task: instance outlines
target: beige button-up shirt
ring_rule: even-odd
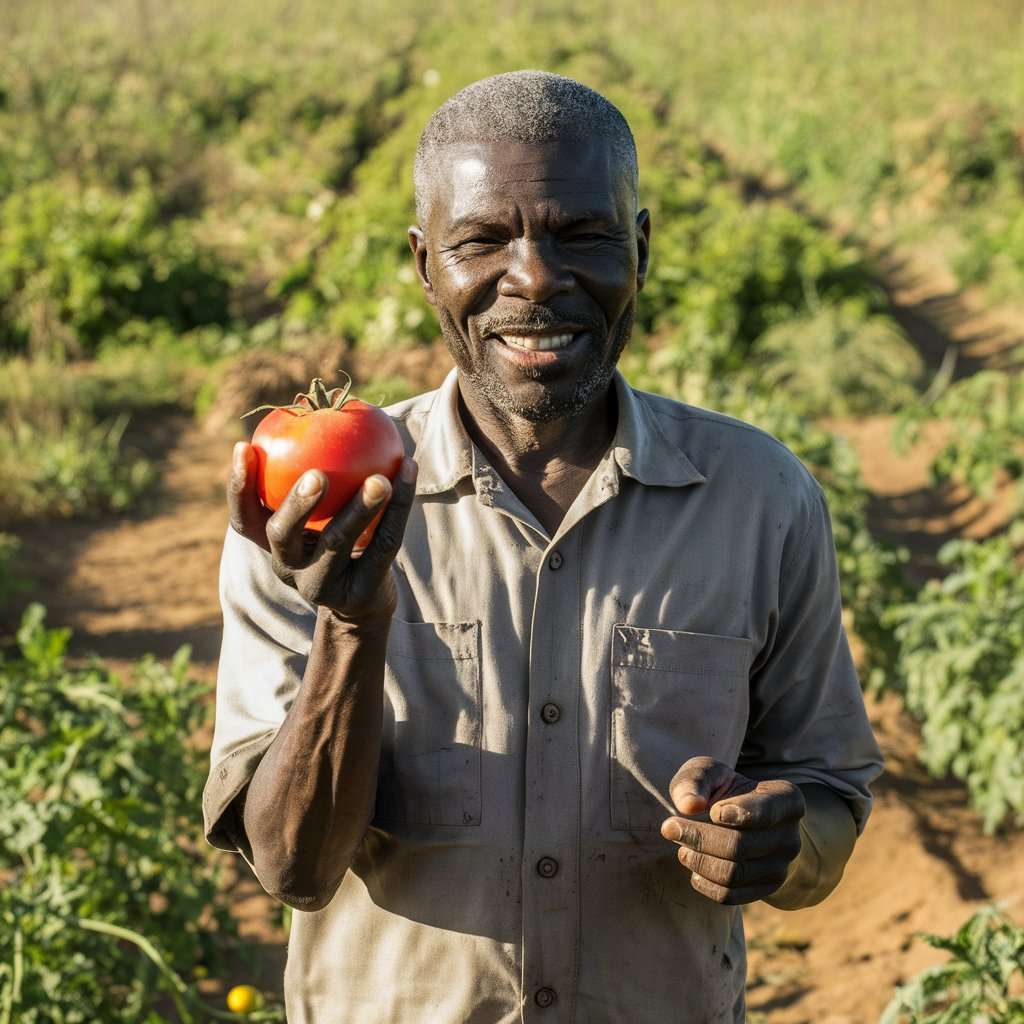
[[[756,778],[825,784],[847,801],[861,829],[872,805],[868,785],[881,769],[843,627],[830,521],[821,490],[794,455],[772,437],[735,419],[634,390],[616,373],[618,424],[612,445],[551,537],[472,444],[459,419],[454,369],[440,389],[388,408],[419,465],[416,499],[396,566],[399,605],[389,635],[379,784],[374,818],[352,866],[326,909],[293,914],[284,981],[289,1024],[637,1024],[644,1021],[739,1024],[744,1016],[745,958],[742,913],[696,894],[659,825],[672,812],[668,782],[687,758],[709,754]],[[274,576],[267,553],[228,529],[220,572],[224,625],[210,775],[204,794],[205,837],[214,847],[240,852],[255,871],[237,800],[284,719],[301,683],[314,629],[316,609]]]

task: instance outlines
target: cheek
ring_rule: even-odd
[[[475,261],[472,265],[464,262],[459,264],[446,266],[442,269],[441,287],[435,286],[435,291],[440,303],[444,305],[459,323],[464,325],[468,317],[482,312],[491,307],[497,296],[497,283],[500,279],[500,271],[488,266],[482,261]]]
[[[616,322],[631,306],[636,296],[635,268],[631,276],[625,276],[620,272],[610,273],[603,277],[592,279],[590,291],[603,309],[610,324]]]

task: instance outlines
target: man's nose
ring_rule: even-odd
[[[574,286],[574,278],[570,270],[561,259],[554,243],[543,240],[518,239],[513,248],[511,261],[498,286],[499,294],[506,297],[517,297],[536,303],[543,303],[554,295],[571,291]]]

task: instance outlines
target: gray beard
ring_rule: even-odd
[[[488,371],[488,367],[475,365],[471,353],[447,310],[438,309],[439,325],[447,347],[460,373],[471,385],[476,392],[489,403],[501,419],[519,418],[530,422],[541,423],[573,418],[579,414],[608,389],[620,356],[631,335],[635,314],[635,299],[620,318],[614,334],[614,342],[609,358],[589,366],[577,382],[570,397],[558,402],[547,390],[539,402],[523,404],[506,388],[498,374]]]

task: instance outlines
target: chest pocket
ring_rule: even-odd
[[[611,675],[610,804],[612,829],[657,831],[665,817],[675,813],[667,787],[676,771],[691,757],[705,755],[735,765],[741,747],[749,711],[748,678],[750,640],[739,638],[615,624],[611,648]]]
[[[410,623],[395,619],[389,637],[385,682],[385,702],[380,771],[375,819],[383,823],[411,823],[460,826],[481,824],[481,758],[482,712],[478,622],[456,623]]]

